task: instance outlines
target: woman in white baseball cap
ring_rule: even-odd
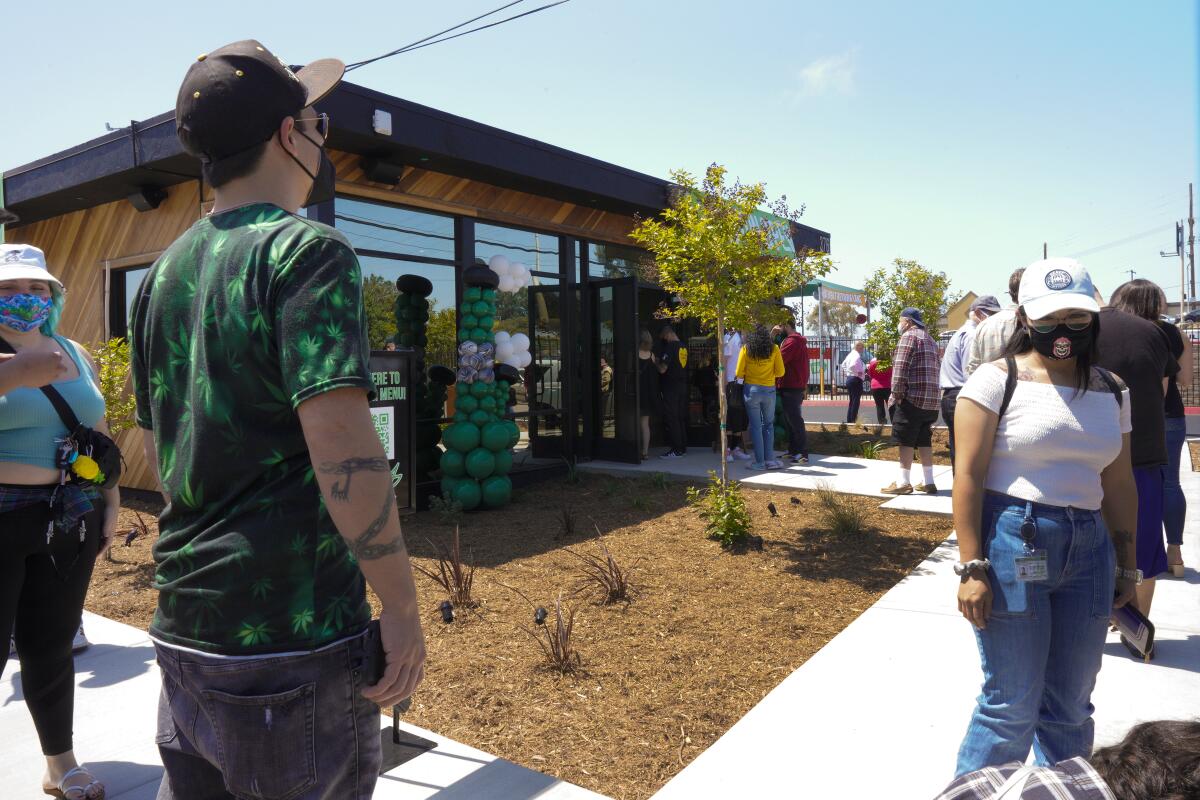
[[[41,387],[52,386],[82,425],[107,434],[104,401],[99,389],[96,366],[84,348],[56,333],[66,298],[63,284],[46,269],[43,251],[29,245],[0,244],[0,354],[0,418],[0,528],[4,533],[4,557],[0,562],[0,641],[11,636],[20,660],[24,694],[47,762],[43,792],[67,800],[95,800],[105,795],[104,785],[76,761],[73,750],[74,669],[72,647],[96,556],[107,548],[115,529],[120,503],[117,489],[98,490],[89,472],[95,462],[72,450],[68,428]]]
[[[1094,730],[1090,697],[1099,670],[1111,611],[1133,599],[1136,580],[1137,495],[1130,461],[1130,394],[1120,379],[1094,365],[1100,311],[1090,277],[1082,265],[1070,259],[1048,259],[1029,265],[1021,279],[1016,329],[1004,360],[982,365],[961,389],[955,417],[957,457],[953,496],[954,521],[960,551],[958,609],[975,627],[985,681],[958,756],[957,775],[1026,758],[1032,745],[1040,766],[1091,754]]]

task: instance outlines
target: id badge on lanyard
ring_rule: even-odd
[[[1048,555],[1046,550],[1033,548],[1037,527],[1030,508],[1027,513],[1019,531],[1024,544],[1024,554],[1015,557],[1016,577],[1019,582],[1043,582],[1048,580]]]

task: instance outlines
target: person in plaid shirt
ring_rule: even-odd
[[[915,447],[919,450],[925,481],[917,486],[916,491],[932,495],[937,493],[933,475],[932,446],[932,427],[939,414],[939,382],[940,364],[937,344],[928,333],[920,310],[911,307],[902,310],[899,326],[900,338],[893,360],[891,395],[889,401],[893,418],[893,437],[899,445],[900,479],[881,490],[884,494],[901,495],[912,494],[914,490],[910,476]]]
[[[1018,762],[974,771],[956,778],[935,800],[1093,800],[1181,800],[1200,797],[1200,772],[1195,768],[1200,761],[1200,721],[1155,721],[1142,723],[1132,728],[1123,741],[1095,752],[1089,759],[1075,757],[1050,766],[1026,766]]]

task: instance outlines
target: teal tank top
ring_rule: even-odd
[[[46,395],[38,388],[20,387],[0,396],[0,462],[13,462],[56,470],[56,441],[66,436],[68,432]],[[62,337],[54,336],[55,340],[71,358],[79,370],[79,378],[51,384],[68,403],[82,424],[94,428],[105,416],[104,400],[98,389],[97,380],[88,363],[71,343]]]

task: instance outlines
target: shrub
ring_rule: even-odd
[[[668,481],[668,476],[662,472],[655,472],[650,477],[652,487],[658,490],[662,491],[667,489]]]
[[[577,517],[576,513],[569,507],[564,506],[560,509],[559,516],[559,532],[556,538],[561,539],[565,539],[573,537],[576,533]]]
[[[457,526],[463,514],[462,504],[457,501],[451,500],[448,501],[437,495],[430,496],[430,510],[437,515],[441,524],[448,525],[453,524]]]
[[[859,456],[865,459],[875,460],[879,459],[881,451],[887,446],[884,442],[871,440],[858,443],[857,450]]]
[[[605,544],[597,526],[597,539],[602,557],[590,554],[578,553],[568,548],[566,552],[580,560],[583,565],[583,573],[579,576],[581,580],[574,590],[575,595],[590,589],[594,591],[600,605],[608,605],[618,602],[631,603],[636,592],[631,580],[631,573],[643,559],[639,558],[626,568],[620,567]]]
[[[465,566],[461,556],[459,529],[456,525],[451,546],[430,544],[437,552],[438,563],[436,573],[414,562],[413,567],[445,590],[454,606],[461,608],[473,608],[479,604],[472,597],[473,578],[476,567],[473,562]]]
[[[838,536],[863,534],[868,528],[867,507],[863,497],[849,495],[837,492],[827,483],[822,483],[816,490],[818,520],[822,526]]]
[[[513,587],[497,582],[503,587],[524,599],[534,609],[537,632],[526,625],[517,625],[518,628],[528,634],[539,646],[549,666],[562,674],[573,673],[582,665],[581,655],[576,648],[572,637],[576,611],[573,607],[564,611],[561,591],[555,601],[553,627],[547,622],[545,609],[535,606],[526,595]]]
[[[751,529],[751,522],[739,484],[732,481],[724,487],[715,472],[709,471],[710,479],[709,486],[704,490],[689,486],[687,493],[688,501],[697,511],[706,524],[705,531],[709,537],[720,542],[723,547],[730,548],[744,544]]]
[[[583,483],[583,476],[574,462],[563,459],[566,466],[565,480],[568,484],[577,485]]]

